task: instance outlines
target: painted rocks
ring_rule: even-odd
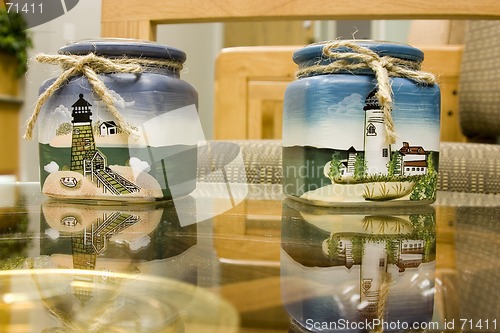
[[[179,78],[179,72],[186,57],[184,52],[160,44],[128,40],[96,40],[74,43],[61,48],[58,55],[42,58],[41,62],[61,65],[64,71],[60,78],[45,81],[40,90],[39,109],[33,114],[38,114],[41,186],[43,193],[55,198],[133,201],[147,201],[172,198],[188,194],[195,188],[197,145],[198,136],[197,93],[193,87]]]
[[[297,200],[317,205],[332,206],[346,206],[428,204],[435,200],[440,138],[440,91],[432,75],[419,70],[424,55],[420,50],[407,45],[366,41],[337,41],[329,43],[311,45],[295,52],[294,60],[299,66],[298,79],[288,86],[285,94],[283,128],[283,170],[285,194]]]

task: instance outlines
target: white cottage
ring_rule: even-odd
[[[348,152],[348,158],[340,161],[341,163],[341,167],[340,172],[341,176],[345,177],[348,176],[354,176],[356,158],[358,153],[357,153],[356,149],[352,146],[348,149],[347,154]]]
[[[100,129],[100,135],[103,136],[113,135],[118,133],[117,126],[115,122],[113,121],[104,121],[106,122],[102,122],[99,127]]]

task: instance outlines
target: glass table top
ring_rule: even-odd
[[[284,197],[280,185],[200,183],[191,195],[171,201],[134,204],[55,201],[40,194],[39,183],[0,184],[0,332],[363,332],[492,332],[499,331],[500,305],[498,298],[500,287],[500,201],[498,196],[491,195],[439,192],[437,202],[429,206],[386,208],[325,208],[306,205]]]

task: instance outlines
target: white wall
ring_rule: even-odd
[[[373,20],[372,23],[372,39],[384,41],[387,41],[403,43],[408,43],[408,37],[410,26],[411,21],[407,20]]]
[[[192,84],[198,91],[200,97],[199,110],[200,117],[206,138],[212,138],[213,92],[213,83],[214,77],[213,66],[215,57],[220,48],[222,36],[221,24],[194,24],[162,26],[158,29],[158,42],[177,47],[185,51],[188,57],[184,70],[181,74],[181,78]],[[82,0],[71,11],[52,21],[30,29],[34,42],[34,48],[31,52],[32,56],[38,53],[55,54],[60,47],[72,41],[100,37],[100,22],[101,0]],[[44,80],[56,76],[61,71],[55,66],[39,64],[32,60],[26,75],[25,94],[25,103],[20,116],[20,137],[24,134],[25,124],[32,111],[38,95],[38,88]],[[20,176],[20,181],[39,181],[39,169],[37,131],[35,132],[33,141],[27,141],[20,138],[21,169]]]
[[[408,37],[410,29],[410,25],[411,21],[407,20],[372,20],[370,26],[370,39],[403,43],[408,43]],[[337,38],[350,39],[348,38],[362,39],[368,37],[363,35],[366,31],[357,32],[357,21],[345,21],[315,21],[315,37],[317,41],[333,40]],[[342,37],[340,30],[348,30]],[[339,29],[338,24],[343,25],[343,29]]]
[[[157,35],[157,41],[166,45],[176,47],[187,53],[187,59],[183,70],[180,77],[194,86],[199,94],[199,114],[206,139],[213,138],[213,116],[214,94],[214,69],[215,59],[222,47],[223,43],[223,23],[201,23],[199,24],[186,24],[164,25],[158,26]]]

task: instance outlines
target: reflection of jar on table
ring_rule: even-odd
[[[372,331],[352,326],[341,326],[348,321],[352,323],[375,323],[383,320],[387,323],[398,323],[411,327],[416,323],[428,323],[432,318],[434,301],[435,249],[435,212],[433,206],[405,207],[385,209],[371,208],[346,209],[317,207],[286,199],[283,205],[281,256],[280,260],[282,300],[292,320],[293,332],[357,332]],[[326,329],[324,323],[334,323]]]

